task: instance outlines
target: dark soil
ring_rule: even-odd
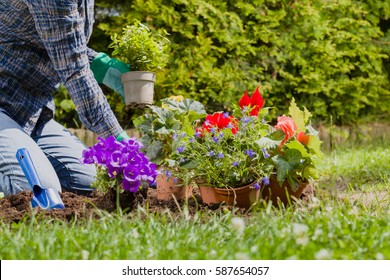
[[[68,192],[61,193],[61,197],[66,209],[59,209],[43,210],[38,207],[32,209],[31,204],[32,192],[28,191],[23,192],[0,199],[0,220],[6,223],[19,222],[32,217],[41,218],[57,219],[67,221],[71,221],[75,219],[91,218],[98,219],[101,215],[101,211],[112,212],[116,211],[116,195],[114,191],[108,193],[103,195],[95,191],[89,197],[83,196]],[[201,210],[217,210],[221,208],[221,205],[209,205],[203,204],[199,193],[197,189],[193,189],[193,195],[186,201],[188,202],[173,199],[161,201],[157,197],[157,190],[150,188],[147,190],[135,194],[128,192],[122,193],[120,197],[120,205],[123,212],[130,212],[138,205],[147,206],[149,212],[155,213],[164,211],[167,209],[177,213],[182,211],[184,202],[188,205],[189,212],[193,214]],[[314,194],[314,189],[311,187],[307,187],[300,198],[304,201]],[[235,209],[245,215],[248,212],[244,209]]]

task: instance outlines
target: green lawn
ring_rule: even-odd
[[[38,222],[34,219],[12,225],[0,223],[0,259],[273,259],[277,260],[294,259],[390,259],[390,158],[389,149],[384,144],[377,146],[366,145],[361,147],[339,149],[326,155],[320,165],[321,177],[317,183],[317,196],[312,202],[285,209],[277,209],[269,206],[261,205],[248,215],[239,214],[228,210],[208,211],[199,212],[195,215],[189,215],[184,205],[180,214],[168,212],[153,214],[144,208],[139,208],[131,213],[120,216],[103,213],[99,220],[77,221],[70,223],[48,220]]]

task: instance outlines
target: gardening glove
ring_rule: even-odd
[[[127,131],[124,131],[116,137],[116,140],[119,141],[125,140],[129,140],[130,138],[126,132]]]
[[[116,92],[121,96],[124,102],[124,91],[123,86],[121,80],[121,74],[125,73],[130,71],[129,65],[126,64],[114,58],[109,57],[106,53],[99,53],[94,59],[90,66],[91,69],[98,83],[102,83],[112,89]]]

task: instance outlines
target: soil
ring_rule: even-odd
[[[24,191],[15,195],[11,195],[4,198],[0,199],[0,220],[6,223],[10,223],[24,221],[32,217],[39,219],[43,218],[56,219],[66,221],[79,220],[85,218],[99,219],[101,211],[105,211],[110,213],[116,211],[116,195],[114,191],[104,194],[99,193],[95,190],[89,197],[63,191],[60,195],[66,209],[59,209],[43,210],[38,207],[32,209],[31,204],[32,192],[28,191]],[[184,201],[175,199],[165,200],[159,200],[157,197],[157,190],[150,188],[136,194],[125,192],[120,195],[120,205],[123,213],[130,212],[138,205],[143,206],[147,206],[149,212],[162,212],[168,209],[177,213],[181,212],[183,207]],[[228,206],[219,204],[207,205],[203,203],[197,188],[194,188],[193,195],[189,198],[187,203],[189,213],[194,214],[198,211],[203,211],[224,209]],[[300,197],[303,201],[308,200],[310,196],[314,196],[314,188],[308,186]],[[244,215],[249,213],[244,209],[235,209],[235,211],[240,212]]]

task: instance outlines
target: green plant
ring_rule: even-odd
[[[184,125],[175,138],[172,147],[174,148],[169,163],[175,177],[186,176],[190,172],[193,179],[207,182],[210,186],[230,188],[238,187],[255,182],[254,187],[259,189],[261,185],[268,185],[271,178],[276,178],[280,184],[287,180],[294,191],[299,187],[300,183],[316,177],[316,167],[317,159],[323,154],[320,150],[321,142],[318,137],[317,131],[310,125],[310,112],[306,110],[299,110],[293,98],[289,108],[289,116],[280,116],[276,125],[269,124],[269,108],[262,108],[265,103],[257,87],[251,98],[246,92],[239,101],[239,108],[235,109],[232,116],[225,112],[218,112],[208,115],[201,127]]]
[[[172,153],[172,143],[177,134],[186,127],[196,124],[200,119],[206,116],[206,112],[203,105],[197,101],[179,96],[172,96],[172,97],[161,100],[161,106],[150,106],[148,112],[134,120],[133,122],[135,126],[142,135],[140,139],[144,147],[147,157],[152,161],[160,165],[167,165],[168,156]]]
[[[117,57],[125,63],[129,63],[132,71],[149,71],[154,72],[160,70],[165,67],[168,62],[169,58],[167,51],[170,41],[165,37],[167,34],[165,30],[163,30],[164,34],[159,34],[151,31],[147,26],[137,20],[131,25],[127,25],[123,30],[121,35],[115,34],[112,37],[112,42],[109,47],[114,48],[113,55]]]

